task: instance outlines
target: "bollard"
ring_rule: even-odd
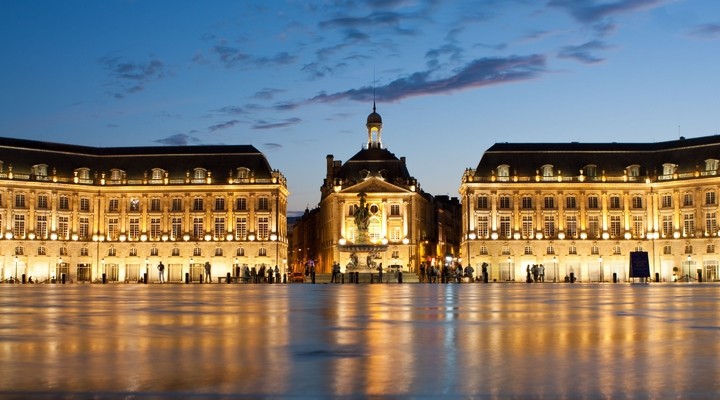
[[[228,272],[226,276],[227,282],[229,285],[231,282],[231,273]]]
[[[370,277],[370,283],[373,284],[374,282],[374,276],[371,272]]]
[[[701,283],[702,281],[702,272],[701,270],[697,270],[697,279],[698,283]]]
[[[358,284],[359,282],[359,272],[355,272],[355,283]]]
[[[199,276],[199,281],[200,283],[204,283],[204,277],[202,273],[200,273]]]
[[[617,274],[615,271],[613,274],[613,283],[617,283]]]
[[[574,283],[575,279],[574,274],[574,272],[571,272],[570,275],[570,283]]]
[[[22,284],[26,284],[26,274],[22,274],[21,280]]]
[[[148,277],[147,273],[144,273],[143,276],[143,283],[146,284],[148,283]]]
[[[283,275],[283,284],[286,284],[287,282],[287,275],[285,272]]]
[[[65,284],[66,282],[66,275],[67,274],[63,273],[62,272],[61,279],[62,284]]]
[[[398,283],[402,284],[403,282],[402,273],[400,270],[398,273]]]
[[[102,283],[105,284],[107,283],[106,274],[107,273],[103,273],[102,276]]]
[[[486,271],[483,275],[483,279],[484,283],[488,283],[489,277],[489,275]]]
[[[185,283],[188,284],[189,284],[190,280],[189,277],[189,273],[185,273]]]
[[[660,282],[659,273],[656,272],[655,275],[655,280],[656,284],[658,282]]]

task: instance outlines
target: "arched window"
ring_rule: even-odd
[[[172,256],[180,256],[180,249],[176,247],[172,249]]]
[[[223,256],[223,252],[222,248],[218,247],[214,249],[216,250],[215,251],[214,254],[216,257]]]
[[[258,256],[267,256],[267,252],[266,248],[262,247],[261,247],[258,252]]]
[[[198,247],[197,247],[193,249],[193,256],[202,256],[202,252],[200,248]]]
[[[245,167],[238,167],[236,171],[237,171],[237,178],[240,179],[246,179],[250,177],[250,169]]]
[[[159,252],[158,254],[158,248],[151,248],[150,255],[153,256],[158,256]]]
[[[207,170],[203,168],[194,168],[194,175],[193,173],[194,179],[204,179],[206,178]]]
[[[236,256],[243,256],[245,255],[244,248],[240,247],[238,247],[236,251]]]

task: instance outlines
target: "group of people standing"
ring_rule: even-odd
[[[442,282],[462,282],[464,278],[468,278],[472,281],[474,273],[474,268],[469,265],[465,267],[458,263],[454,265],[444,265],[440,267],[436,265],[425,265],[427,264],[422,262],[419,268],[420,276],[420,282],[435,283],[439,281]]]
[[[528,265],[526,269],[527,274],[526,279],[527,283],[536,282],[544,282],[545,276],[545,269],[543,264],[534,264],[532,265]]]
[[[270,267],[266,268],[263,264],[258,270],[255,266],[251,268],[246,265],[243,274],[243,281],[249,283],[256,283],[267,282],[272,283],[273,281],[280,282],[280,270],[277,264],[274,268]],[[212,267],[209,261],[204,263],[204,275],[201,277],[203,282],[211,283],[212,277],[211,271]],[[165,265],[161,262],[157,265],[158,275],[158,283],[166,283],[165,274]]]

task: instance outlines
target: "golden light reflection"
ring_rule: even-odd
[[[719,317],[718,285],[674,285],[458,284],[375,285],[6,285],[0,292],[0,394],[45,393],[155,393],[259,397],[274,396],[448,396],[514,398],[540,397],[551,398],[683,397],[685,393],[712,395],[716,390]]]

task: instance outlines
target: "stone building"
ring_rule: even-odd
[[[137,282],[147,274],[150,281],[157,280],[156,266],[163,261],[167,281],[198,280],[206,262],[211,262],[213,278],[237,273],[240,268],[279,265],[282,269],[287,258],[287,233],[286,216],[288,190],[284,176],[271,168],[264,155],[250,145],[220,146],[143,147],[99,148],[15,139],[0,138],[0,225],[3,229],[0,241],[0,275],[4,281],[19,279],[24,275],[40,282],[66,277],[69,281],[98,282],[105,276],[108,281]]]
[[[488,263],[490,281],[524,281],[528,265],[544,265],[546,281],[563,280],[572,273],[579,281],[629,281],[629,253],[647,251],[651,277],[662,281],[683,280],[719,280],[718,230],[717,219],[718,208],[720,136],[711,136],[653,143],[497,143],[485,152],[476,168],[464,171],[460,188],[462,203],[462,241],[460,250],[477,271],[483,263]]]
[[[373,105],[373,112],[366,118],[367,139],[361,150],[344,163],[330,155],[326,157],[327,171],[322,187],[317,226],[319,232],[317,260],[318,272],[329,272],[333,262],[339,262],[343,270],[362,272],[375,272],[380,263],[386,269],[416,272],[420,262],[425,261],[432,246],[426,243],[436,240],[433,223],[434,219],[432,197],[422,191],[419,183],[408,171],[405,157],[398,158],[383,145],[382,119]]]

